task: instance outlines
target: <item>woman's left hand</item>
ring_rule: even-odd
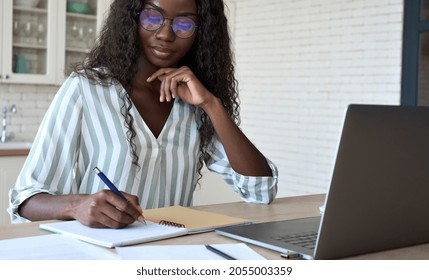
[[[193,73],[189,67],[183,66],[179,68],[161,68],[152,74],[146,81],[150,83],[157,79],[161,81],[160,92],[160,102],[170,101],[174,98],[178,97],[188,103],[195,106],[204,107],[214,97],[204,86]]]

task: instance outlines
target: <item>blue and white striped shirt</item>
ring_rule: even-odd
[[[189,206],[192,202],[193,192],[198,178],[197,169],[199,150],[198,114],[200,109],[176,98],[169,116],[159,136],[156,139],[133,105],[130,113],[135,120],[134,124],[137,134],[134,140],[137,147],[140,168],[133,164],[121,110],[124,101],[119,96],[124,90],[120,84],[107,86],[95,84],[84,77],[72,74],[58,91],[42,122],[28,157],[14,187],[10,191],[10,204],[8,210],[14,223],[28,221],[19,215],[17,211],[20,204],[29,197],[39,193],[48,193],[53,195],[70,194],[91,194],[107,188],[92,170],[97,165],[120,190],[138,196],[143,209],[180,205]],[[275,165],[268,160],[273,177],[254,177],[240,175],[231,168],[221,142],[215,138],[214,143],[214,150],[206,164],[209,170],[219,173],[232,188],[247,202],[270,203],[276,195],[278,170]]]

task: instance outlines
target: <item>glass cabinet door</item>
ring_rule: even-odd
[[[52,27],[55,19],[54,15],[56,4],[55,0],[4,0],[2,13],[3,23],[2,43],[0,50],[2,61],[1,73],[3,77],[0,82],[13,83],[33,83],[38,84],[45,83],[47,84],[55,82],[55,78],[53,66],[54,52],[55,52],[53,36],[55,31]]]
[[[58,26],[61,28],[57,45],[59,50],[57,57],[59,72],[58,70],[57,84],[62,84],[64,80],[70,73],[73,69],[73,65],[83,60],[86,55],[93,46],[103,24],[105,14],[112,0],[58,0],[59,12]]]
[[[20,4],[19,1],[15,1],[13,8],[12,35],[12,44],[13,48],[12,53],[12,62],[11,69],[12,73],[27,74],[39,74],[43,75],[47,73],[47,54],[48,50],[47,45],[48,14],[46,1],[41,1],[35,6],[29,6]]]
[[[66,20],[65,53],[65,73],[66,75],[70,73],[74,63],[81,61],[89,50],[93,45],[96,39],[97,29],[97,21],[98,5],[97,0],[82,0],[78,1],[74,0],[67,0],[66,7]]]
[[[104,14],[110,4],[110,0],[0,0],[0,42],[0,83],[51,84],[60,85],[72,68],[71,65],[82,60],[94,43],[104,18]]]

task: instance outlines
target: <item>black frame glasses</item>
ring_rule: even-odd
[[[173,18],[166,18],[159,9],[151,8],[144,8],[139,15],[139,23],[145,30],[153,32],[157,31],[162,28],[165,24],[165,20],[171,20],[171,27],[176,36],[183,39],[190,38],[195,32],[198,26],[196,24],[194,20],[189,17],[185,16],[177,16]]]

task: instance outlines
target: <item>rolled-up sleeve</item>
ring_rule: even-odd
[[[206,161],[207,168],[211,171],[218,173],[225,181],[244,201],[254,203],[268,204],[272,202],[277,194],[278,170],[275,164],[266,158],[268,164],[271,170],[272,176],[246,176],[234,171],[229,162],[222,144],[218,139],[215,139],[213,147],[213,151],[210,156],[209,160]]]
[[[66,191],[71,192],[73,181],[73,167],[75,163],[76,155],[76,148],[80,130],[82,100],[78,77],[70,77],[58,91],[43,119],[28,156],[14,186],[9,192],[9,206],[7,210],[10,215],[12,223],[16,223],[27,222],[28,220],[20,216],[18,212],[19,206],[27,199],[39,193],[46,193],[54,195]]]

